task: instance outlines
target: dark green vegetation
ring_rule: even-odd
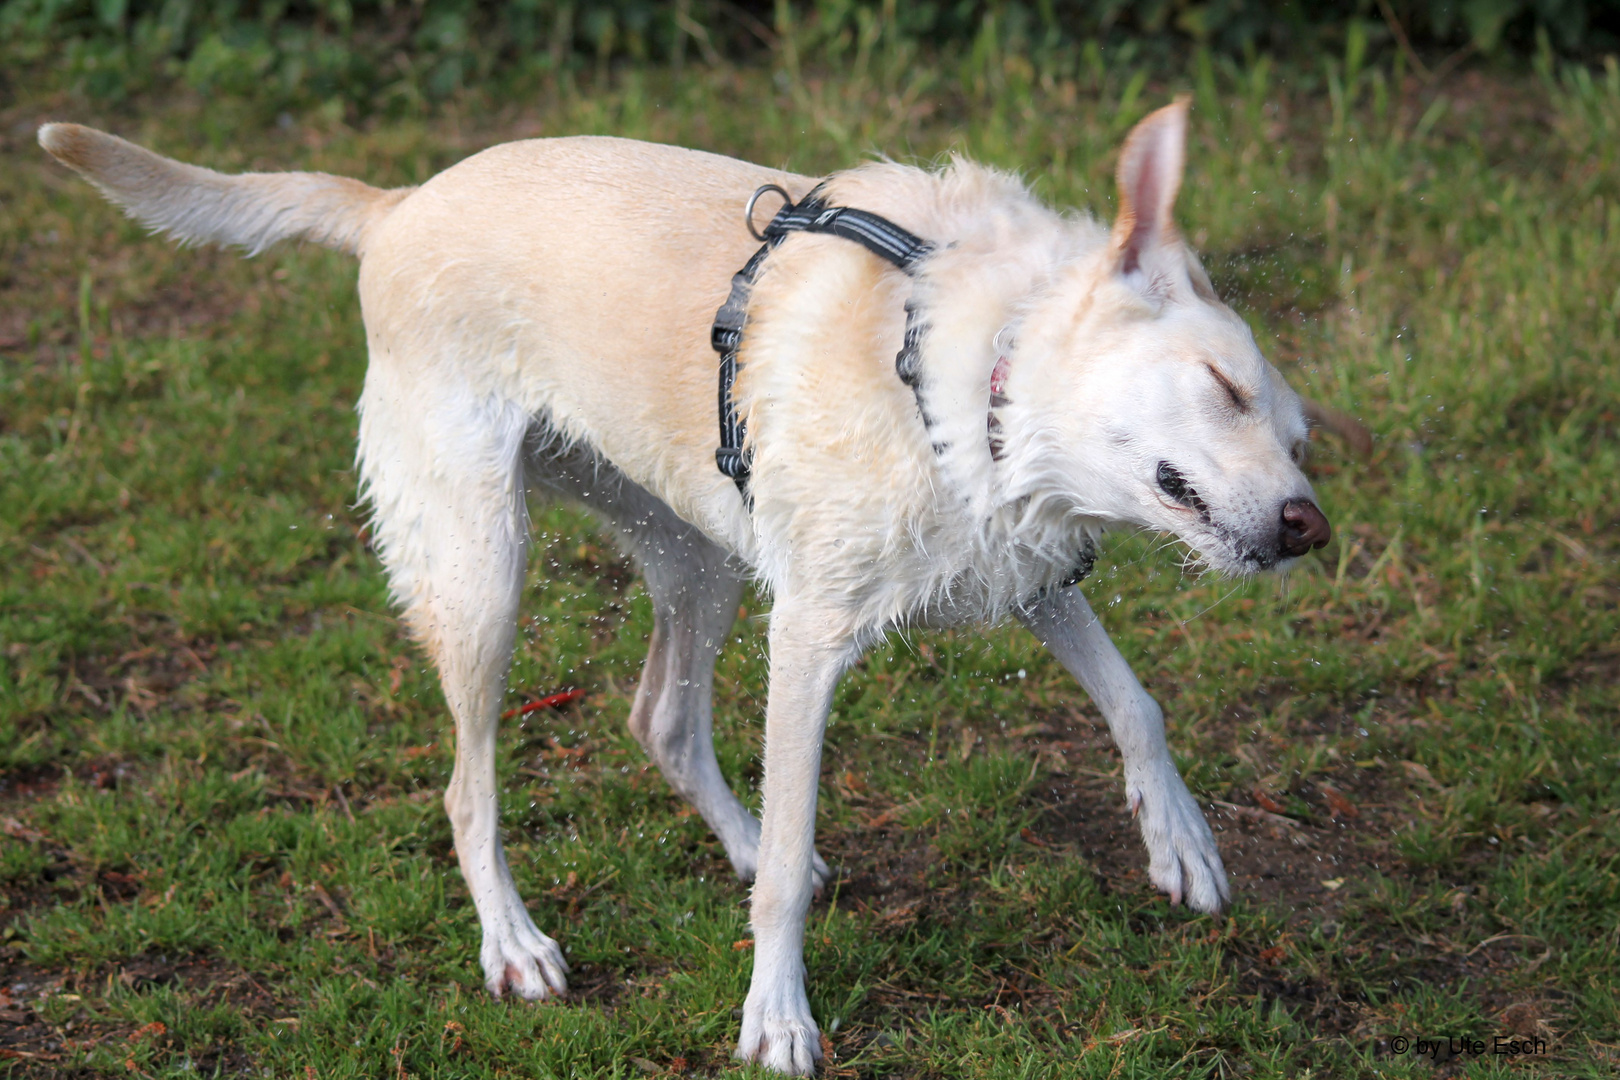
[[[1620,45],[1620,3],[1615,0],[1074,0],[586,0],[56,0],[0,0],[0,93],[10,80],[65,75],[83,92],[102,101],[183,85],[205,93],[250,94],[267,110],[322,101],[353,111],[398,113],[496,83],[511,91],[594,72],[599,78],[616,63],[746,60],[787,46],[837,65],[841,56],[887,36],[927,50],[936,64],[970,63],[985,49],[1012,48],[1059,77],[1073,77],[1089,50],[1105,50],[1116,64],[1145,56],[1160,61],[1205,49],[1227,57],[1369,50],[1383,58],[1397,56],[1425,79],[1470,57],[1560,53],[1590,59]]]
[[[611,132],[694,145],[821,173],[872,150],[927,157],[951,147],[1027,172],[1052,202],[1109,210],[1112,150],[1131,122],[1179,88],[1196,92],[1195,137],[1181,217],[1214,276],[1297,387],[1376,430],[1370,461],[1320,444],[1311,467],[1338,538],[1285,582],[1189,579],[1154,537],[1114,537],[1087,591],[1171,720],[1172,743],[1220,835],[1239,899],[1228,918],[1191,917],[1150,893],[1107,736],[1085,695],[1018,629],[894,637],[839,690],[824,778],[821,849],[842,871],[811,917],[812,999],[840,1076],[1247,1076],[1612,1075],[1620,1056],[1620,881],[1617,515],[1620,291],[1620,71],[1515,80],[1464,74],[1433,86],[1346,58],[1309,86],[1209,61],[1166,83],[1098,62],[1073,78],[1043,78],[1019,55],[990,48],[948,75],[891,38],[852,48],[836,79],[781,50],[772,67],[633,71],[586,94],[568,92],[356,130],[318,109],[259,126],[259,105],[180,98],[109,116],[79,97],[32,98],[0,116],[0,764],[0,1059],[18,1076],[596,1076],[724,1072],[749,969],[744,898],[716,844],[648,766],[622,726],[651,618],[632,571],[577,513],[536,507],[535,555],[511,703],[570,684],[590,688],[586,702],[507,726],[503,766],[509,856],[538,921],[572,951],[572,1000],[539,1007],[485,1000],[476,967],[477,932],[438,801],[451,759],[437,684],[390,614],[354,501],[352,408],[365,362],[349,261],[320,251],[281,249],[253,261],[151,241],[32,146],[40,119],[97,121],[164,151],[224,168],[305,167],[413,183],[490,141],[545,132]],[[718,680],[722,762],[745,790],[758,784],[764,602],[750,600]],[[1417,1037],[1539,1037],[1544,1055],[1418,1058]]]

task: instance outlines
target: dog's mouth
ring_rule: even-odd
[[[1159,501],[1169,509],[1196,516],[1198,524],[1177,532],[1195,553],[1195,559],[1209,569],[1233,576],[1245,576],[1272,571],[1292,561],[1294,557],[1282,551],[1276,542],[1259,542],[1217,521],[1203,498],[1182,472],[1168,461],[1160,461],[1157,466],[1156,477]]]
[[[1232,577],[1248,577],[1277,570],[1290,560],[1273,548],[1257,544],[1214,522],[1206,522],[1192,536],[1184,533],[1178,537],[1191,549],[1190,566]]]
[[[1207,525],[1213,523],[1207,506],[1196,490],[1176,467],[1166,461],[1159,461],[1157,468],[1156,479],[1159,489],[1168,499],[1170,505],[1196,513],[1200,521]]]

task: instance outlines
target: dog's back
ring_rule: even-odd
[[[455,368],[477,393],[512,401],[568,441],[586,444],[735,551],[746,545],[747,525],[729,481],[716,470],[715,357],[709,346],[709,322],[726,295],[731,277],[759,244],[744,229],[741,212],[750,193],[763,183],[779,183],[800,195],[812,181],[709,154],[618,139],[585,137],[525,141],[490,148],[433,178],[400,205],[369,241],[359,280],[374,365],[387,365],[396,380],[438,377],[427,368]]]
[[[38,132],[41,145],[141,222],[184,243],[233,246],[254,254],[284,239],[307,240],[361,256],[360,289],[373,365],[367,381],[386,384],[393,401],[415,400],[448,377],[472,393],[513,404],[568,442],[587,444],[735,552],[747,548],[749,531],[728,481],[715,470],[714,357],[708,346],[708,320],[725,297],[731,276],[758,245],[744,229],[740,209],[760,184],[779,183],[798,197],[812,185],[807,179],[700,151],[606,137],[568,137],[507,143],[476,154],[416,188],[385,189],[317,172],[227,174],[167,159],[115,136],[75,124],[47,124]]]

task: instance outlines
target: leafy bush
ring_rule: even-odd
[[[911,4],[892,0],[596,0],[503,0],[23,0],[0,0],[0,56],[8,69],[55,73],[97,98],[112,99],[180,80],[207,94],[255,95],[270,103],[342,98],[364,109],[398,109],[449,96],[468,84],[569,74],[619,60],[682,63],[690,56],[712,62],[792,41],[802,55],[813,56],[818,45],[837,52],[886,32],[938,50],[970,50],[987,40],[1049,58],[1070,55],[1085,43],[1165,55],[1195,45],[1231,55],[1337,50],[1360,34],[1372,48],[1399,48],[1415,59],[1418,52],[1522,53],[1551,48],[1574,54],[1603,52],[1620,40],[1620,4],[1615,0],[1105,0],[939,0]]]

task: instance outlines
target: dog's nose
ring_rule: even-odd
[[[1329,522],[1317,506],[1309,500],[1291,500],[1283,506],[1279,542],[1282,553],[1288,557],[1302,556],[1312,549],[1325,546],[1331,538],[1331,528]]]

